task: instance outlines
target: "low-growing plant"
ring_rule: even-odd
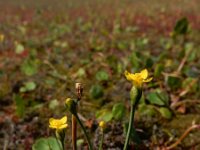
[[[149,82],[153,79],[152,78],[148,78],[148,72],[146,68],[139,73],[132,74],[127,71],[125,71],[125,77],[130,81],[133,83],[130,93],[131,105],[131,109],[129,123],[125,142],[123,150],[127,150],[128,148],[129,142],[132,130],[134,118],[135,110],[138,103],[142,95],[142,84],[145,82]],[[78,103],[81,99],[83,89],[80,83],[76,83],[77,95],[77,99],[75,99],[67,98],[65,102],[66,110],[72,114],[72,139],[73,149],[76,150],[76,129],[77,131],[76,125],[76,121],[77,121],[83,131],[87,141],[89,150],[93,150],[93,146],[91,140],[91,139],[78,115],[77,110]],[[52,118],[49,119],[49,127],[55,129],[55,137],[58,142],[57,145],[60,145],[59,143],[61,143],[60,150],[64,150],[65,148],[65,131],[68,126],[67,121],[67,116],[65,116],[60,119],[56,119]],[[119,103],[114,105],[111,114],[111,116],[115,118],[115,119],[119,119],[123,116],[125,109],[123,103]],[[104,130],[106,126],[106,124],[104,121],[100,121],[99,124],[100,129],[101,133],[101,139],[99,145],[99,150],[102,150],[104,135]],[[33,149],[37,149],[38,145],[44,145],[40,143],[42,142],[42,141],[48,143],[46,140],[42,139],[43,140],[39,142],[37,141],[33,146]],[[51,149],[51,147],[49,144],[49,149]]]
[[[128,125],[126,127],[126,133],[125,142],[122,150],[126,150],[130,149],[129,142],[131,137],[134,136],[136,144],[142,142],[138,136],[135,128],[134,127],[134,117],[137,106],[142,96],[143,88],[144,83],[152,81],[153,77],[149,77],[149,74],[146,68],[140,72],[132,74],[127,71],[124,72],[126,79],[132,83],[132,87],[130,91],[130,113]],[[65,145],[65,136],[68,125],[67,120],[67,116],[65,116],[60,119],[56,119],[52,118],[49,119],[49,127],[55,130],[55,138],[51,137],[47,138],[42,138],[36,141],[34,145],[32,146],[33,150],[64,150],[66,146]],[[65,102],[66,109],[72,116],[72,136],[71,134],[72,142],[72,146],[73,150],[77,150],[77,135],[76,137],[77,129],[77,123],[79,124],[85,136],[88,146],[88,150],[93,150],[94,148],[92,141],[91,143],[91,138],[80,118],[78,114],[78,104],[81,99],[82,94],[83,90],[81,83],[76,83],[77,99],[67,98]],[[109,121],[113,118],[117,120],[122,118],[125,110],[123,103],[118,103],[113,106],[112,112],[110,112],[109,120],[106,116],[103,120],[100,120],[98,125],[101,137],[98,144],[99,148],[97,149],[102,150],[103,148],[104,134],[107,124],[104,120],[108,121]],[[157,108],[161,115],[168,119],[172,118],[171,117],[171,113],[166,106],[168,105],[168,99],[166,95],[160,91],[156,90],[158,91],[150,93],[147,97],[152,104],[156,104],[162,106],[161,108]],[[194,124],[184,132],[184,133],[176,142],[171,144],[172,145],[161,147],[165,150],[169,150],[172,149],[178,145],[192,130],[200,128],[200,125]],[[147,106],[143,106],[145,110]]]

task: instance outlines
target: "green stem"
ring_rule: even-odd
[[[89,150],[93,150],[92,145],[91,143],[88,135],[85,128],[82,123],[77,114],[75,116],[83,131],[86,137],[87,143],[88,141],[89,149]]]
[[[99,150],[102,150],[103,144],[104,135],[104,131],[102,129],[102,134],[100,143]]]
[[[128,146],[129,142],[132,129],[134,120],[134,116],[136,105],[134,104],[131,105],[131,110],[130,114],[129,123],[128,129],[125,142],[123,150],[127,150],[128,148]]]
[[[63,150],[65,149],[64,142],[65,141],[61,141]]]
[[[62,141],[57,137],[58,133],[57,130],[54,135],[56,139],[57,143],[59,146],[60,150],[64,150],[64,146]],[[60,144],[61,141],[61,146]],[[59,143],[59,141],[60,141],[60,142]],[[50,147],[50,146],[49,145],[49,147]]]

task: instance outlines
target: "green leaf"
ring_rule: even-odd
[[[59,104],[59,103],[57,99],[53,99],[55,100],[51,100],[49,104],[49,108],[53,110],[60,105]]]
[[[109,76],[107,72],[105,71],[98,71],[96,75],[96,79],[100,81],[107,81],[109,78]]]
[[[154,77],[158,77],[161,76],[162,71],[164,70],[164,65],[162,64],[157,64],[155,68],[154,75]]]
[[[28,76],[30,76],[36,74],[38,70],[38,60],[34,59],[29,59],[31,58],[27,59],[23,62],[23,63],[21,67],[21,71]]]
[[[41,138],[37,140],[36,141],[33,145],[32,148],[32,150],[50,150],[50,148],[46,139],[45,138]]]
[[[175,90],[181,87],[182,82],[180,78],[178,77],[169,75],[167,78],[167,84],[171,89]]]
[[[30,82],[26,82],[23,87],[20,88],[20,92],[26,92],[35,90],[36,86],[36,83],[32,81],[28,81]]]
[[[87,74],[86,73],[84,68],[79,68],[79,69],[76,73],[78,77],[83,77]]]
[[[113,117],[113,115],[111,111],[107,109],[103,109],[99,111],[97,111],[96,116],[97,119],[107,122],[111,120]]]
[[[122,74],[123,70],[124,72],[124,67],[122,63],[118,62],[117,65],[116,70],[118,74]]]
[[[14,98],[16,106],[16,114],[21,117],[23,117],[25,113],[25,102],[23,98],[19,95],[14,95]]]
[[[150,117],[155,116],[156,112],[156,110],[151,106],[149,106],[145,104],[140,104],[138,110],[139,114],[147,116],[152,116]]]
[[[51,137],[47,138],[41,138],[37,140],[36,141],[33,145],[32,148],[32,150],[62,150],[62,146],[60,141],[58,139]]]
[[[96,99],[97,99],[103,96],[103,87],[99,85],[93,85],[90,90],[90,94],[91,98]]]
[[[189,77],[198,78],[200,75],[200,74],[197,68],[189,66],[185,66],[183,71],[185,75]]]
[[[158,89],[154,91],[149,93],[147,96],[148,101],[152,104],[155,104],[161,106],[168,105],[169,101],[169,97],[168,97],[167,93],[161,91],[161,90]]]
[[[198,82],[197,84],[198,79],[197,78],[193,78],[189,77],[187,78],[183,81],[182,86],[183,89],[187,89],[192,92],[196,92],[198,89]]]
[[[24,52],[24,46],[22,44],[18,43],[16,43],[15,48],[15,52],[18,54],[20,54]]]
[[[176,22],[176,24],[174,28],[174,32],[176,35],[185,34],[188,32],[188,25],[189,23],[187,18],[185,17],[183,18],[182,18]]]
[[[125,41],[120,41],[117,43],[117,47],[121,50],[126,50],[128,47],[128,43]]]
[[[151,68],[152,67],[154,63],[153,59],[149,57],[148,59],[147,57],[145,64],[146,62],[145,67],[146,68]]]
[[[159,112],[161,113],[162,117],[166,118],[167,119],[171,119],[172,117],[172,113],[169,109],[165,107],[161,107],[160,109],[159,107]]]
[[[118,103],[114,105],[112,109],[112,115],[115,119],[120,120],[124,117],[125,111],[125,107],[123,103]]]
[[[138,69],[140,66],[139,57],[138,57],[136,52],[133,52],[129,57],[131,65],[136,69]]]
[[[84,140],[85,139],[78,139],[76,143],[77,143],[77,147],[81,147],[82,144],[83,146]]]

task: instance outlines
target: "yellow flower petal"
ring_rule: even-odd
[[[124,73],[126,78],[128,79],[126,80],[131,80],[131,75],[128,71],[124,71],[126,72]]]
[[[143,70],[139,73],[132,74],[127,71],[124,72],[126,73],[124,73],[127,80],[132,81],[135,86],[140,87],[141,87],[143,82],[149,82],[153,79],[152,78],[148,78],[148,71],[149,70],[145,69]]]
[[[152,77],[144,80],[142,81],[144,82],[150,82],[153,78]]]
[[[59,125],[58,129],[62,129],[67,128],[68,124],[64,124],[60,126]]]
[[[64,117],[60,119],[60,121],[63,125],[64,124],[67,122],[67,117],[65,115]]]
[[[55,128],[57,127],[53,125],[49,125],[49,128]]]
[[[56,119],[52,118],[49,119],[49,126],[50,128],[59,129],[63,129],[67,127],[69,125],[65,122],[67,122],[67,117],[65,116],[60,119]]]
[[[138,80],[139,74],[138,73],[134,74],[132,74],[127,71],[125,71],[125,78],[126,76],[127,80],[131,81],[136,80]]]
[[[52,125],[53,124],[55,119],[54,118],[50,118],[49,120],[49,124]]]
[[[141,71],[140,74],[140,75],[142,79],[146,79],[148,77],[148,73],[147,69],[145,69]]]

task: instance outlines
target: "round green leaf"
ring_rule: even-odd
[[[151,92],[147,95],[148,102],[149,101],[151,104],[155,104],[160,106],[164,106],[165,105],[165,101],[162,99],[160,95],[161,95],[161,94],[155,91]]]
[[[178,35],[185,34],[188,32],[188,27],[189,23],[187,18],[185,17],[183,18],[182,18],[176,22],[176,24],[174,28],[174,33]]]
[[[159,112],[161,113],[162,117],[166,118],[167,119],[171,119],[172,117],[172,113],[169,109],[165,107],[161,107],[160,109],[159,107]]]
[[[109,78],[109,76],[107,72],[105,71],[98,71],[96,75],[96,79],[100,81],[107,81]]]
[[[23,87],[20,88],[20,92],[24,92],[31,91],[35,90],[36,86],[36,83],[32,81],[28,81],[30,82],[25,82]]]
[[[115,119],[119,120],[122,119],[125,113],[125,107],[123,103],[118,103],[114,105],[112,111],[112,115]]]
[[[101,110],[96,113],[96,117],[97,119],[102,120],[106,122],[110,121],[113,117],[113,115],[111,111],[107,109],[103,109]]]
[[[93,85],[90,90],[90,94],[91,98],[96,99],[97,99],[103,96],[103,87],[99,85]]]
[[[61,142],[55,138],[51,137],[47,138],[41,138],[37,140],[36,141],[33,145],[32,148],[32,150],[60,150],[62,149]]]

